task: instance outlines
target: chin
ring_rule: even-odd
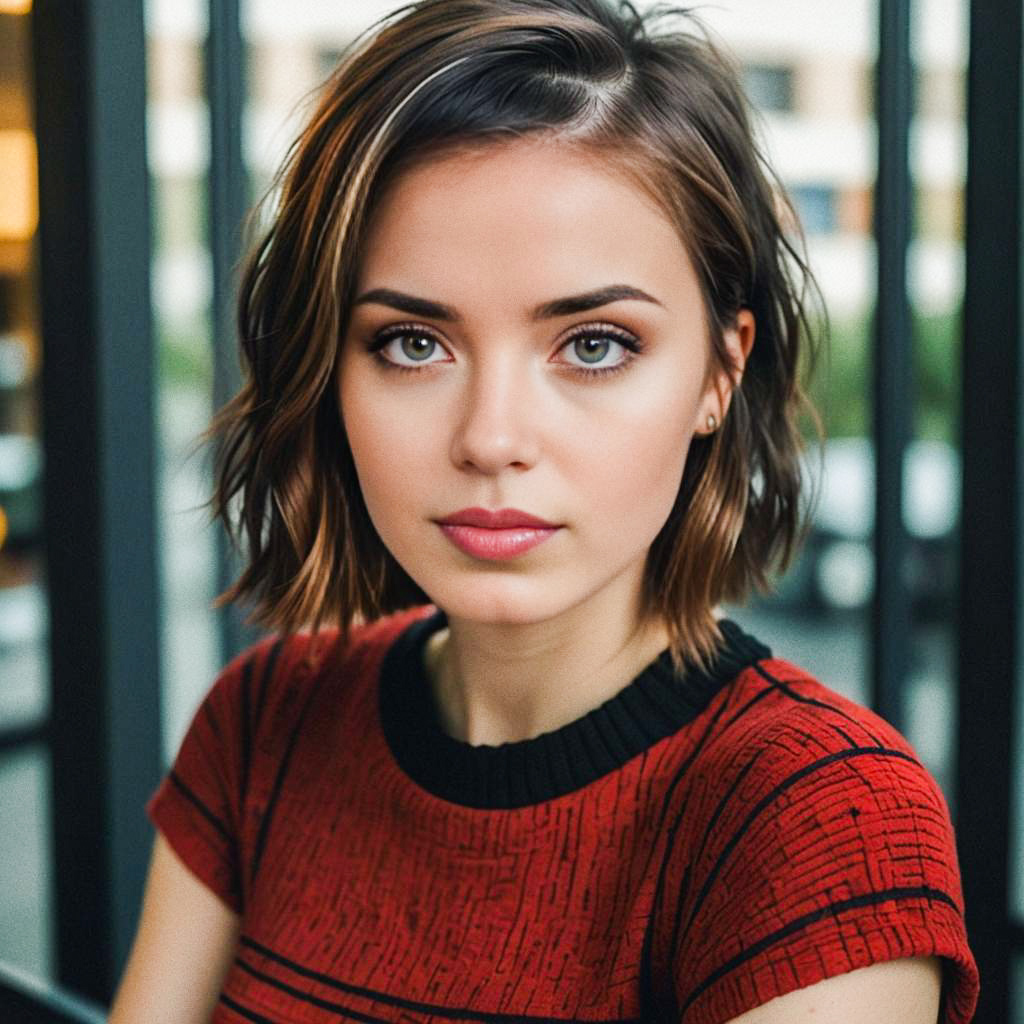
[[[547,620],[575,602],[560,600],[549,584],[537,579],[474,581],[467,579],[463,585],[448,576],[442,585],[433,587],[421,585],[434,604],[452,618],[494,625],[527,625]]]

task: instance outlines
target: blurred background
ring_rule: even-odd
[[[79,4],[86,43],[70,42],[68,22],[23,0],[0,0],[0,961],[21,983],[76,992],[104,1005],[137,910],[140,861],[127,851],[148,834],[141,803],[172,758],[196,705],[225,661],[254,636],[211,605],[233,566],[201,507],[210,491],[209,457],[189,448],[237,381],[230,299],[240,216],[265,192],[319,87],[356,33],[398,4],[382,2],[147,0],[134,23],[96,3]],[[796,205],[831,319],[831,356],[819,366],[811,391],[828,431],[823,463],[808,458],[805,472],[821,491],[807,544],[775,594],[725,612],[838,691],[878,709],[902,729],[940,783],[956,817],[965,877],[972,866],[963,804],[983,788],[995,800],[996,900],[979,895],[998,934],[972,935],[972,945],[992,961],[993,1004],[979,1020],[1024,1022],[1024,896],[1020,771],[1019,659],[999,678],[965,678],[965,643],[985,643],[963,619],[962,541],[965,249],[968,155],[969,1],[720,0],[700,13],[740,60],[766,149]],[[1002,775],[963,783],[967,768],[957,756],[965,687],[992,683],[1000,702],[987,707],[988,722],[1013,748]],[[92,889],[96,870],[98,897],[120,909],[100,964],[79,965],[67,878]],[[84,127],[83,183],[63,170],[75,166],[74,142],[60,143],[76,102],[95,112]],[[992,480],[991,500],[1019,519],[1016,478]],[[106,314],[112,296],[136,305],[131,333]],[[95,644],[55,628],[96,614]],[[139,539],[136,561],[119,563],[108,550],[127,533]],[[150,655],[118,654],[120,628],[152,646]],[[1018,167],[1020,139],[992,134],[1002,141],[992,156]],[[76,381],[97,396],[83,422],[75,421]],[[83,513],[72,508],[76,473],[97,498]],[[97,318],[75,347],[69,325],[78,309]],[[1006,374],[1019,390],[1016,335],[1006,341]],[[84,803],[102,823],[65,824]],[[76,230],[75,205],[83,198],[95,212]],[[103,482],[121,465],[136,489]],[[118,55],[112,71],[89,70],[105,52]],[[114,722],[138,740],[122,752]],[[74,455],[81,430],[93,461]],[[131,797],[120,788],[125,774],[137,780]],[[1020,424],[1008,425],[1007,444],[1016,445]],[[135,275],[122,286],[117,258]],[[1001,596],[1017,607],[1016,589]]]

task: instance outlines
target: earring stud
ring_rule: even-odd
[[[707,428],[709,432],[713,432],[717,426],[717,422],[716,418],[713,414],[709,414],[707,418]]]

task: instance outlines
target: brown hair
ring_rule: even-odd
[[[649,551],[644,578],[644,612],[667,622],[674,662],[706,665],[723,639],[712,612],[718,601],[746,599],[752,586],[770,591],[770,572],[787,568],[804,537],[798,415],[805,408],[822,439],[822,427],[799,382],[801,361],[817,349],[804,304],[818,293],[804,259],[796,217],[753,139],[751,114],[735,68],[688,10],[663,6],[642,14],[624,0],[615,7],[605,0],[418,0],[382,19],[355,41],[323,88],[318,105],[275,181],[275,214],[244,268],[239,299],[240,342],[246,379],[239,393],[218,412],[203,438],[219,437],[211,511],[248,544],[248,567],[215,604],[244,599],[256,605],[250,621],[285,631],[334,622],[346,636],[350,625],[431,600],[383,546],[364,504],[332,387],[367,223],[386,185],[404,168],[444,148],[545,132],[570,141],[627,170],[675,223],[695,265],[705,302],[714,368],[730,368],[722,334],[743,307],[754,312],[757,337],[721,428],[693,439],[675,505]],[[682,16],[697,32],[668,24]],[[238,496],[237,525],[228,506]]]

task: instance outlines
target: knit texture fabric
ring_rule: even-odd
[[[666,650],[612,699],[561,729],[498,747],[469,745],[442,729],[422,657],[428,637],[447,623],[443,612],[428,604],[355,627],[346,646],[336,631],[267,638],[238,655],[218,676],[193,717],[172,767],[146,806],[147,813],[189,870],[242,918],[239,945],[212,1022],[447,1021],[724,1022],[789,991],[877,962],[932,953],[943,959],[943,1022],[967,1024],[977,1001],[978,977],[964,927],[962,890],[952,827],[945,799],[908,742],[881,718],[835,693],[728,620],[720,622],[728,643],[708,672],[675,673]]]

